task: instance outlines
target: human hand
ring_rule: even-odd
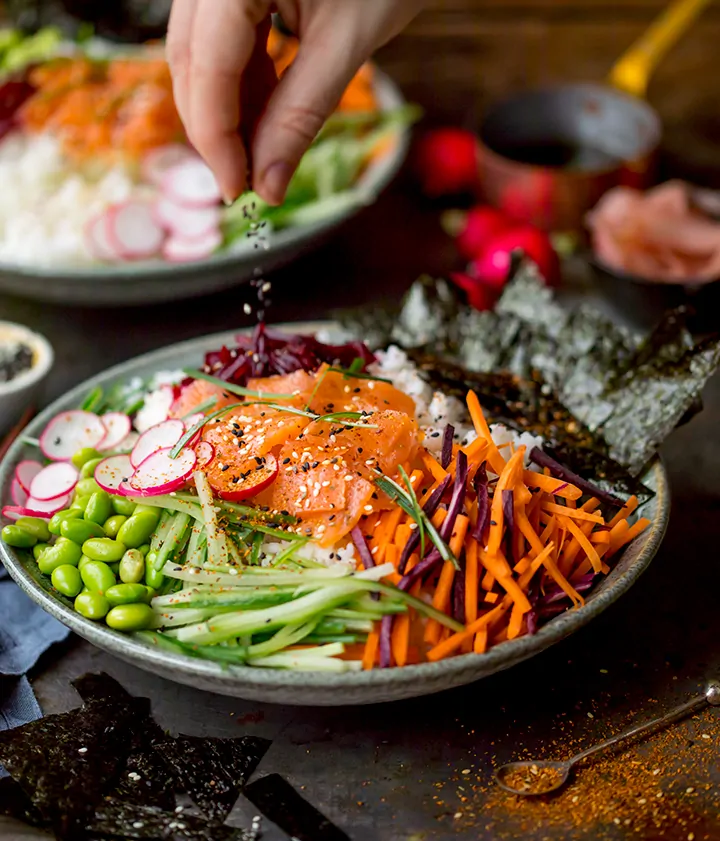
[[[248,160],[252,163],[252,186],[269,204],[280,204],[297,165],[354,76],[371,54],[401,31],[423,5],[423,0],[210,0],[173,0],[167,43],[167,55],[173,78],[175,100],[189,139],[214,172],[226,201],[234,200],[247,188]],[[276,9],[299,39],[299,51],[293,63],[270,95],[251,142],[253,149],[246,149],[240,134],[241,85],[253,86],[254,79],[242,77],[246,69],[255,65],[265,49],[270,11]]]

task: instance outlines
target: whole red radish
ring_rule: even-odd
[[[471,132],[456,128],[443,128],[428,132],[418,142],[415,158],[415,172],[424,193],[432,198],[474,191],[478,185],[478,145],[476,136]]]
[[[548,235],[544,232],[532,226],[523,225],[500,232],[479,257],[472,262],[468,270],[469,275],[497,289],[501,289],[508,280],[512,263],[513,252],[521,251],[538,266],[540,273],[548,285],[555,285],[559,279],[559,260]]]
[[[450,278],[454,284],[463,290],[466,294],[468,302],[474,309],[481,311],[492,309],[497,299],[498,295],[497,290],[485,284],[481,281],[467,274],[456,272],[451,272]]]
[[[456,245],[462,256],[468,260],[473,260],[479,257],[493,240],[502,232],[509,229],[513,223],[500,211],[490,205],[479,205],[470,209],[465,217],[464,226],[456,238]]]

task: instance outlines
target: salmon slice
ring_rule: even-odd
[[[202,404],[207,400],[214,397],[216,401],[214,407],[205,413],[209,413],[233,404],[238,403],[241,399],[204,380],[195,380],[182,387],[180,394],[172,404],[169,413],[170,418],[182,418],[196,411],[198,406]]]

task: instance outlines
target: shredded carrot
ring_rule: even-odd
[[[589,559],[595,572],[601,572],[601,561],[596,549],[581,529],[568,517],[561,517],[560,521],[576,539]]]
[[[610,532],[607,528],[603,530],[594,532],[590,535],[590,539],[592,543],[596,545],[601,544],[609,544],[610,540]]]
[[[469,462],[479,462],[485,455],[488,445],[487,440],[484,438],[479,436],[473,441],[461,449],[467,457]]]
[[[621,510],[617,512],[613,518],[609,521],[608,526],[612,528],[617,525],[620,521],[625,520],[635,511],[639,503],[637,496],[632,495],[627,501]]]
[[[513,489],[522,470],[525,446],[519,448],[507,463],[499,477],[494,492],[491,509],[491,519],[489,533],[487,554],[494,557],[498,554],[502,542],[504,527],[503,500],[503,491]]]
[[[616,545],[612,545],[606,554],[609,558],[621,548],[631,542],[645,530],[651,523],[650,519],[640,518],[631,526],[628,529]]]
[[[446,613],[449,612],[452,592],[452,588],[456,570],[452,561],[446,561],[443,566],[433,599],[433,606],[437,609]],[[469,523],[469,519],[466,515],[458,514],[449,543],[450,550],[455,557],[459,556],[466,536]],[[427,624],[424,637],[426,642],[435,644],[438,640],[442,626],[435,619],[430,619]]]
[[[476,653],[485,653],[488,641],[488,630],[486,626],[480,630],[475,636],[473,647],[473,651]]]
[[[479,585],[478,578],[478,549],[476,541],[471,539],[466,541],[465,561],[466,565],[465,574],[465,618],[468,623],[472,622],[477,618]]]
[[[401,667],[407,664],[409,653],[409,636],[411,621],[411,608],[408,611],[395,617],[391,635],[391,647],[393,658],[397,666]],[[415,553],[408,559],[407,571],[411,570],[419,560],[419,555]],[[412,586],[410,591],[412,595],[417,596],[421,587],[421,582],[419,580]]]
[[[516,602],[513,606],[507,631],[507,639],[514,639],[520,635],[522,629],[524,617],[524,611],[520,610]]]
[[[412,531],[407,523],[401,523],[397,528],[395,532],[395,536],[394,543],[403,549],[409,539]]]
[[[549,513],[561,515],[570,518],[604,525],[604,521],[601,515],[590,513],[582,509],[573,509],[555,504],[551,503],[547,503],[543,506],[543,510]]]
[[[513,571],[517,574],[520,575],[530,568],[531,563],[528,557],[524,557],[513,567]]]
[[[421,456],[423,463],[428,471],[436,481],[440,482],[444,480],[447,475],[447,473],[432,455],[427,450],[423,450]]]
[[[479,437],[483,438],[487,444],[487,459],[492,469],[498,476],[501,475],[505,467],[505,461],[499,451],[492,438],[489,427],[485,418],[477,396],[474,391],[469,391],[466,399],[469,412],[475,429]]]
[[[386,557],[387,549],[394,541],[397,528],[404,513],[400,507],[397,507],[392,510],[384,514],[375,536],[377,548],[374,558],[377,564],[381,564]]]
[[[499,593],[492,591],[486,593],[484,597],[484,601],[490,604],[493,604],[497,602],[499,598]]]
[[[493,619],[507,609],[503,605],[499,605],[486,613],[469,625],[462,631],[455,633],[443,642],[437,645],[428,652],[428,659],[432,661],[436,661],[444,658],[458,649],[466,639],[473,636],[488,625]]]
[[[371,670],[375,665],[379,647],[379,631],[374,628],[368,635],[362,661],[362,666],[364,670]]]
[[[553,477],[526,470],[523,475],[523,481],[526,486],[530,488],[536,488],[554,496],[566,499],[579,499],[582,495],[582,491],[575,486]]]

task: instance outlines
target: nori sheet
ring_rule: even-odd
[[[176,738],[167,737],[155,743],[154,747],[172,772],[179,786],[210,820],[222,823],[233,808],[241,789],[253,773],[270,746],[270,741],[259,737],[247,736],[236,738],[205,738],[180,735]]]
[[[28,825],[40,828],[46,828],[48,824],[20,785],[10,776],[0,778],[0,814],[11,817]]]
[[[474,374],[508,374],[547,388],[570,415],[586,429],[595,442],[592,449],[624,468],[631,478],[639,475],[671,431],[700,408],[703,387],[720,363],[720,336],[696,342],[687,327],[687,311],[680,309],[669,311],[651,335],[639,337],[620,327],[592,308],[582,306],[572,310],[561,307],[531,265],[523,264],[505,288],[494,311],[478,312],[465,304],[447,281],[423,278],[412,286],[398,311],[373,312],[373,330],[367,330],[367,315],[339,314],[340,321],[350,335],[362,335],[374,349],[395,343],[443,362],[451,362]],[[574,444],[569,437],[564,445],[567,452]],[[556,439],[558,459],[562,460],[560,442]]]
[[[350,841],[349,836],[336,826],[309,803],[279,774],[270,774],[259,779],[244,788],[243,794],[256,808],[291,837],[300,841]]]

